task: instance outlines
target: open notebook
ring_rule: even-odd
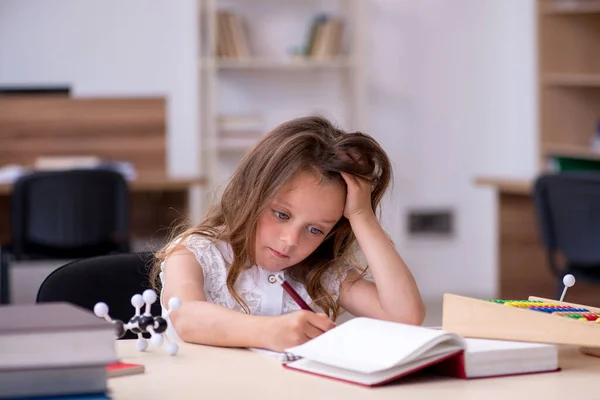
[[[288,368],[366,386],[374,386],[384,384],[428,367],[434,372],[461,378],[468,378],[528,373],[558,370],[558,354],[555,346],[543,344],[510,342],[476,339],[465,339],[459,335],[441,330],[365,318],[355,318],[302,345],[286,349],[286,352],[300,358],[284,365]]]

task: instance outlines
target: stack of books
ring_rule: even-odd
[[[221,58],[228,58],[237,59],[251,57],[246,30],[245,23],[241,16],[233,12],[226,10],[220,10],[217,14],[217,56]]]
[[[72,398],[108,398],[107,391],[108,366],[118,362],[115,343],[115,332],[112,324],[95,316],[92,312],[67,303],[46,303],[27,305],[9,305],[0,307],[0,398],[18,398],[56,396],[75,396]]]

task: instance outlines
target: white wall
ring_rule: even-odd
[[[473,178],[482,175],[504,175],[529,176],[535,169],[535,61],[533,0],[372,0],[368,7],[370,25],[368,65],[369,76],[370,132],[383,143],[393,160],[397,177],[392,194],[387,200],[384,222],[412,269],[425,297],[437,299],[446,291],[485,296],[494,295],[496,258],[494,199],[492,190],[473,186]],[[169,98],[169,171],[175,175],[193,174],[197,167],[197,99],[195,2],[191,0],[120,1],[34,0],[3,0],[0,4],[0,84],[74,82],[76,95],[167,94]],[[407,237],[404,228],[404,213],[414,207],[449,207],[457,212],[456,234],[452,239],[424,240]],[[279,114],[287,118],[297,113],[304,100],[281,97],[278,84],[264,88],[268,104],[286,104]],[[289,79],[279,76],[274,82],[289,83]],[[339,105],[329,98],[333,110]]]
[[[174,176],[192,176],[198,174],[198,125],[196,113],[198,106],[196,55],[196,0],[157,0],[150,2],[143,0],[78,1],[74,0],[1,0],[0,5],[0,85],[35,84],[72,84],[75,96],[154,95],[166,96],[168,100],[168,171]]]
[[[372,7],[373,19],[372,35],[373,129],[388,146],[395,158],[398,176],[393,194],[395,210],[389,212],[402,215],[411,208],[450,208],[456,212],[456,234],[450,239],[420,239],[407,236],[401,219],[394,233],[405,258],[412,269],[425,297],[436,298],[448,291],[486,297],[495,295],[497,250],[496,241],[495,198],[491,189],[473,186],[474,178],[481,175],[530,176],[535,170],[535,35],[534,2],[530,0],[426,0],[414,1],[378,0]]]

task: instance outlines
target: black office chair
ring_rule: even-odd
[[[149,277],[150,268],[154,261],[152,253],[131,253],[125,254],[99,256],[77,260],[64,265],[52,272],[43,282],[38,291],[36,303],[55,302],[68,302],[92,311],[96,303],[103,302],[108,305],[110,318],[122,320],[126,324],[135,314],[135,309],[131,303],[131,298],[136,294],[142,294],[147,289],[151,288]],[[152,316],[161,316],[161,311],[159,299],[151,307]],[[131,332],[127,332],[123,339],[138,338]]]
[[[534,187],[534,199],[542,241],[546,251],[550,269],[557,279],[557,299],[564,288],[562,279],[567,274],[572,274],[575,278],[594,283],[600,284],[600,172],[565,172],[557,174],[546,174],[537,178]],[[564,261],[559,263],[559,254]]]
[[[0,303],[9,303],[9,265],[10,259],[17,261],[32,259],[72,259],[114,253],[130,252],[129,237],[129,196],[127,183],[123,175],[115,171],[100,169],[77,170],[42,172],[35,172],[22,177],[14,183],[11,198],[10,225],[11,243],[3,244],[0,250]]]

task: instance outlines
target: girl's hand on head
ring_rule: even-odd
[[[301,310],[272,318],[265,327],[263,338],[265,348],[277,351],[283,351],[287,348],[299,345],[308,341],[336,326],[325,313],[314,313],[310,311]]]
[[[367,215],[374,214],[371,205],[371,194],[372,186],[370,181],[348,174],[342,172],[341,174],[347,185],[347,193],[345,207],[343,215],[349,220],[359,215]]]

